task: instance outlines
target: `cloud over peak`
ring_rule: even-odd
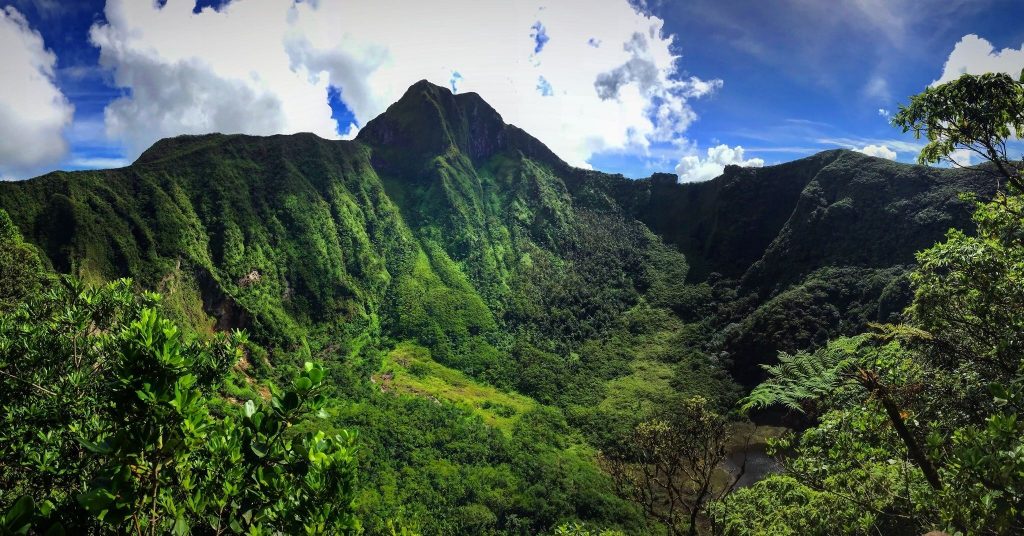
[[[127,142],[135,155],[161,136],[214,131],[262,134],[309,131],[328,138],[355,131],[332,120],[327,98],[329,88],[335,89],[359,126],[380,113],[415,81],[425,79],[444,86],[457,82],[458,91],[479,92],[510,122],[527,130],[572,164],[585,166],[594,152],[626,149],[644,151],[653,142],[680,140],[696,116],[688,101],[715,91],[723,82],[680,75],[671,36],[663,34],[663,21],[634,8],[627,0],[568,1],[547,5],[538,1],[486,3],[470,0],[346,2],[331,0],[295,3],[290,0],[236,1],[195,13],[193,0],[168,0],[163,4],[130,0],[107,0],[105,23],[92,26],[91,42],[100,49],[102,66],[112,72],[116,85],[128,91],[106,108],[107,133]]]
[[[706,158],[695,154],[684,156],[679,162],[675,169],[680,182],[696,182],[710,180],[722,174],[727,165],[736,165],[744,167],[763,167],[765,162],[760,158],[744,159],[745,151],[742,146],[730,147],[724,144],[706,149]]]
[[[863,147],[855,149],[856,151],[866,155],[895,161],[897,158],[897,152],[884,145],[869,144]]]

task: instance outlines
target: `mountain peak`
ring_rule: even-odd
[[[391,149],[423,156],[434,156],[448,153],[453,147],[474,160],[481,160],[503,151],[514,150],[551,162],[562,162],[546,146],[519,128],[506,124],[500,114],[477,93],[454,93],[448,89],[423,79],[409,87],[400,99],[387,108],[385,112],[367,123],[356,139],[384,151]]]

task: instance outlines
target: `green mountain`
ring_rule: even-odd
[[[642,533],[641,513],[613,495],[611,481],[596,466],[593,453],[638,419],[697,393],[726,409],[740,392],[732,378],[751,384],[779,350],[807,348],[863,328],[864,322],[894,318],[910,300],[905,277],[916,251],[935,243],[951,227],[969,228],[970,204],[957,198],[958,191],[991,196],[992,182],[982,172],[909,166],[839,150],[764,169],[727,168],[724,175],[707,183],[679,185],[670,174],[637,180],[569,167],[536,139],[504,121],[482,98],[419,82],[351,141],[328,141],[309,134],[263,137],[212,134],[161,140],[125,169],[52,173],[29,181],[0,183],[0,208],[50,269],[96,283],[131,276],[138,288],[161,291],[168,314],[197,333],[244,327],[256,342],[232,388],[253,393],[261,379],[279,377],[311,355],[327,364],[339,403],[332,411],[333,424],[362,432],[360,514],[370,533],[387,533],[392,520],[428,534],[543,532],[564,521],[578,519]]]
[[[673,175],[657,174],[646,180],[621,183],[617,196],[630,212],[670,244],[679,247],[693,267],[689,277],[693,282],[710,279],[738,292],[720,312],[718,348],[732,364],[733,377],[750,386],[761,379],[760,364],[771,360],[778,351],[792,352],[821,344],[838,335],[859,332],[867,322],[894,322],[912,297],[906,277],[915,261],[914,254],[941,240],[950,228],[971,229],[972,203],[958,196],[970,192],[985,200],[994,194],[995,182],[989,174],[974,169],[940,169],[902,164],[846,150],[832,150],[792,162],[764,168],[727,167],[723,176],[703,183],[678,184]]]

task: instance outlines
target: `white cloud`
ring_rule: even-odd
[[[878,115],[884,118],[889,119],[891,116],[891,112],[888,110],[883,108],[879,108],[877,111]]]
[[[345,2],[338,0],[294,3],[290,0],[235,1],[194,15],[192,0],[168,0],[163,7],[152,1],[107,0],[106,23],[92,27],[91,39],[101,50],[101,65],[113,71],[116,84],[132,91],[106,109],[107,133],[127,141],[135,154],[162,136],[214,131],[261,134],[309,131],[325,137],[338,137],[326,98],[328,86],[336,86],[360,125],[377,115],[420,78],[448,87],[458,74],[458,92],[478,92],[509,122],[528,130],[573,165],[584,165],[594,152],[626,149],[643,152],[654,142],[679,140],[696,115],[687,101],[715,91],[723,82],[680,76],[671,37],[663,34],[663,20],[635,10],[626,0],[565,1],[547,4],[539,0],[512,2],[464,0]]]
[[[696,182],[709,180],[721,175],[726,165],[737,165],[747,167],[764,167],[764,160],[759,158],[744,159],[744,149],[740,145],[733,148],[723,144],[707,149],[705,159],[695,154],[684,156],[679,162],[675,170],[681,182]]]
[[[100,49],[100,65],[113,71],[115,85],[130,89],[130,94],[116,100],[105,109],[106,133],[124,141],[132,158],[159,138],[178,134],[215,132],[265,134],[311,131],[326,137],[337,137],[327,100],[326,83],[309,77],[302,69],[293,70],[282,40],[289,31],[290,3],[277,1],[234,2],[219,11],[208,8],[194,15],[194,0],[168,0],[162,8],[152,1],[108,0],[105,11],[108,23],[91,27],[90,38]]]
[[[931,85],[936,85],[953,80],[964,74],[980,74],[992,72],[1008,73],[1015,78],[1019,77],[1024,66],[1024,45],[1019,49],[1007,48],[997,51],[991,42],[974,34],[967,34],[955,46],[945,63],[941,77]]]
[[[891,138],[887,139],[866,138],[858,137],[822,137],[815,140],[818,143],[829,145],[838,146],[852,150],[859,151],[866,146],[874,145],[883,146],[899,153],[918,153],[924,146],[924,142],[903,140]]]
[[[970,150],[966,149],[959,149],[951,152],[949,156],[950,163],[955,166],[967,167],[972,164],[972,154]]]
[[[41,35],[32,29],[22,14],[13,7],[0,8],[0,49],[3,53],[0,63],[0,163],[0,176],[11,178],[30,176],[42,166],[56,162],[66,154],[69,146],[63,136],[63,130],[71,121],[74,109],[54,83],[56,56],[45,48]]]
[[[855,149],[856,151],[870,156],[892,160],[897,160],[897,152],[884,145],[878,145],[870,144],[861,148]]]
[[[878,101],[891,101],[892,97],[891,90],[887,80],[881,76],[875,75],[866,83],[862,91],[863,95],[868,98]]]

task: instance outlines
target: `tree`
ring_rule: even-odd
[[[34,247],[29,244],[25,243],[19,231],[5,211],[0,208],[0,313],[10,310],[30,295],[38,291],[48,279],[42,267],[42,263]]]
[[[832,341],[825,347],[811,353],[799,352],[794,355],[780,354],[778,364],[763,366],[770,377],[752,391],[743,404],[744,409],[764,408],[777,404],[802,412],[805,403],[814,403],[826,397],[843,397],[859,400],[874,400],[880,404],[894,429],[905,446],[910,457],[922,472],[930,485],[937,490],[942,488],[938,471],[926,452],[918,436],[907,426],[904,406],[898,402],[898,386],[914,375],[914,364],[905,357],[899,342],[888,342],[897,337],[916,338],[930,338],[927,333],[909,326],[877,326],[879,333]],[[888,344],[873,344],[876,340]]]
[[[915,323],[934,335],[931,346],[933,358],[937,363],[979,376],[986,381],[1006,381],[1017,374],[1024,349],[1024,272],[1024,197],[1010,196],[985,204],[979,204],[974,216],[977,227],[976,236],[971,236],[959,230],[948,231],[947,240],[916,255],[919,267],[911,276],[915,296],[910,312]]]
[[[1024,70],[1019,80],[1014,80],[1011,76],[1000,73],[990,73],[979,75],[963,75],[956,80],[925,89],[922,93],[912,97],[909,105],[902,106],[892,120],[893,125],[900,127],[906,132],[913,132],[916,138],[926,137],[929,143],[923,148],[917,160],[923,164],[945,161],[959,165],[951,156],[956,150],[967,150],[994,164],[999,177],[1015,187],[1019,191],[1024,192],[1021,162],[1010,159],[1005,142],[1012,137],[1019,139],[1024,135]]]
[[[799,440],[781,444],[789,450],[785,475],[774,475],[716,505],[712,514],[726,534],[918,533],[939,528],[951,534],[1018,534],[1024,532],[1024,396],[1024,196],[999,193],[993,201],[976,205],[977,235],[951,230],[946,241],[920,253],[911,281],[915,295],[906,315],[909,326],[876,326],[876,333],[832,341],[820,350],[781,356],[779,364],[768,368],[769,378],[746,399],[747,408],[778,404],[800,411],[814,410],[819,421],[800,435]],[[1010,160],[1005,141],[1021,134],[1024,123],[1024,83],[1001,74],[971,75],[925,90],[895,116],[893,123],[930,140],[919,158],[923,164],[949,160],[954,150],[970,150],[992,164],[988,169],[1018,192],[1024,192],[1021,163]],[[894,454],[902,446],[919,471],[907,470]]]
[[[712,479],[715,469],[724,457],[728,436],[725,419],[708,409],[707,401],[699,396],[684,402],[680,411],[666,418],[650,420],[637,425],[622,447],[613,452],[602,453],[602,463],[612,477],[621,495],[639,505],[648,517],[662,523],[671,535],[697,534],[699,517],[704,511],[706,504],[713,498]]]
[[[207,338],[187,337],[161,313],[158,294],[135,295],[129,281],[117,281],[98,288],[88,288],[69,278],[0,317],[0,495],[4,524],[20,530],[149,534],[219,534],[226,533],[349,534],[360,530],[352,512],[355,489],[354,436],[347,432],[295,431],[323,406],[324,369],[308,362],[287,389],[271,386],[269,400],[256,399],[235,406],[217,401],[216,392],[224,376],[243,354],[247,338],[238,332]]]

